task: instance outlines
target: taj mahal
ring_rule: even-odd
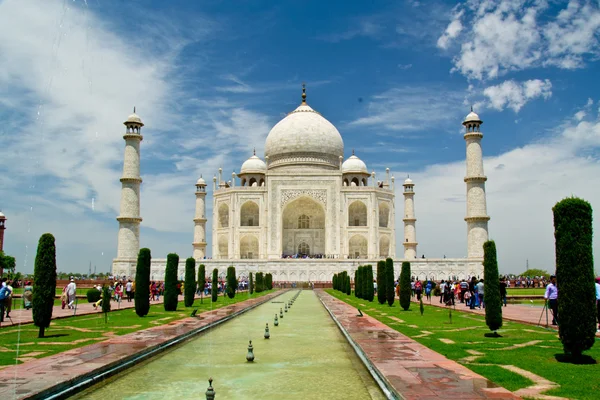
[[[274,126],[267,136],[263,160],[255,153],[242,164],[240,171],[225,179],[221,168],[212,179],[212,246],[207,250],[206,213],[207,182],[200,176],[195,185],[195,215],[189,217],[193,227],[192,255],[198,264],[205,264],[207,272],[217,267],[220,276],[225,276],[227,267],[233,264],[241,278],[257,272],[272,273],[274,281],[330,281],[334,273],[346,270],[352,276],[359,265],[376,264],[378,260],[393,257],[397,276],[403,261],[411,261],[411,274],[418,278],[443,279],[482,276],[483,243],[488,240],[488,221],[481,141],[483,137],[480,117],[471,110],[462,123],[465,128],[466,154],[466,212],[467,258],[418,258],[415,204],[415,183],[408,177],[398,189],[388,167],[380,180],[354,152],[344,161],[344,142],[337,128],[307,103],[304,86],[300,105]],[[142,182],[140,171],[140,152],[142,121],[135,111],[125,122],[125,148],[120,208],[117,257],[113,260],[112,273],[116,276],[134,277],[140,242],[140,186]],[[397,257],[395,218],[396,214],[395,189],[403,194],[402,220],[403,224],[402,257]],[[164,280],[166,259],[152,258],[151,280]],[[184,276],[185,255],[181,255],[178,276]]]

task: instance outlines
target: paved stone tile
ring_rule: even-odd
[[[458,398],[462,400],[479,399],[519,399],[519,397],[463,366],[422,345],[369,316],[356,317],[356,309],[318,289],[317,294],[335,316],[354,341],[368,357],[374,368],[378,370],[405,400],[439,400],[445,398]]]
[[[164,343],[181,335],[220,319],[251,306],[268,301],[282,292],[278,291],[262,297],[248,300],[215,310],[203,313],[198,317],[190,317],[161,326],[153,327],[145,330],[107,339],[101,342],[63,352],[49,357],[33,360],[23,364],[0,369],[0,396],[15,399],[27,398],[62,383],[66,383],[77,377],[127,358],[143,350],[147,350]]]

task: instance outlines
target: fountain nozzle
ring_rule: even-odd
[[[270,334],[268,324],[267,322],[266,324],[264,336],[265,339],[269,339],[270,338]]]
[[[253,351],[252,341],[250,339],[249,343],[248,350],[246,358],[248,362],[253,362],[255,357]]]
[[[277,313],[276,315],[275,313],[274,326],[278,326],[279,324]]]
[[[206,400],[214,400],[215,398],[215,394],[216,394],[212,386],[212,384],[213,380],[211,376],[209,379],[209,386],[205,394],[206,394]]]

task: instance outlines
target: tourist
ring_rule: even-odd
[[[469,303],[470,309],[475,309],[475,307],[477,300],[476,292],[477,288],[477,282],[475,277],[474,275],[469,283],[469,297],[470,301]]]
[[[506,308],[507,302],[507,287],[505,279],[503,277],[501,278],[500,279],[500,292],[501,300]]]
[[[600,277],[596,277],[595,282],[596,298],[597,312],[598,328],[597,332],[600,332]]]
[[[31,309],[32,307],[32,294],[33,288],[30,281],[26,281],[25,283],[23,295],[23,307],[27,310]]]
[[[13,290],[11,286],[6,282],[6,278],[2,278],[2,286],[0,289],[0,321],[4,321],[4,315],[6,310],[6,317],[10,318],[10,314],[12,301],[12,294]]]
[[[414,284],[417,301],[419,301],[421,300],[422,292],[422,284],[418,278]]]
[[[546,301],[546,307],[551,309],[553,317],[552,321],[552,325],[558,325],[558,304],[557,300],[558,296],[558,290],[556,284],[556,275],[551,275],[550,279],[550,283],[547,285],[544,297]]]
[[[445,293],[446,285],[445,281],[442,278],[440,285],[440,303],[441,305],[444,301],[444,297]]]
[[[129,301],[130,303],[133,297],[133,285],[131,279],[128,279],[128,280],[125,287],[128,303]]]
[[[414,297],[415,296],[415,292],[416,288],[415,287],[415,283],[414,279],[411,279],[411,284],[410,282],[411,288],[411,297]]]
[[[480,279],[479,283],[477,284],[477,288],[478,298],[479,308],[485,308],[484,299],[484,279]]]
[[[465,299],[464,298],[465,294],[468,290],[468,283],[464,280],[466,279],[462,279],[462,280],[460,283],[460,290],[459,299],[461,303],[465,303]]]
[[[121,283],[117,283],[114,289],[115,294],[115,298],[116,302],[120,302],[122,297],[123,292],[122,291],[122,287]]]
[[[71,276],[70,282],[67,286],[66,295],[67,293],[68,299],[68,308],[71,309],[75,308],[74,304],[76,300],[76,285],[74,280]]]
[[[426,299],[430,301],[431,301],[431,297],[432,283],[430,280],[428,280],[426,285],[425,288]]]

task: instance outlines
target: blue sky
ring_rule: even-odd
[[[554,270],[554,246],[551,208],[559,199],[574,195],[600,205],[598,150],[600,143],[598,60],[600,53],[600,7],[598,1],[485,1],[452,2],[384,1],[373,2],[221,1],[156,1],[0,1],[0,139],[0,207],[8,217],[4,251],[16,257],[19,271],[32,272],[38,236],[47,231],[56,234],[59,270],[87,272],[90,261],[100,271],[107,271],[115,254],[123,147],[123,122],[135,105],[145,124],[142,146],[142,243],[161,258],[174,251],[185,257],[191,254],[195,181],[201,173],[209,181],[220,166],[229,177],[255,149],[261,156],[269,129],[300,102],[300,84],[306,81],[309,104],[337,126],[344,139],[346,157],[354,150],[381,177],[388,166],[399,181],[409,174],[415,180],[418,252],[429,257],[464,257],[466,252],[464,161],[465,146],[460,123],[472,105],[484,121],[482,125],[491,238],[496,240],[501,271],[518,273],[528,265]],[[397,244],[402,241],[401,220],[397,220]],[[396,207],[402,207],[402,196],[398,194]]]

